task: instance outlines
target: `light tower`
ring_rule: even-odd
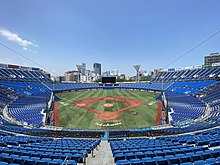
[[[140,65],[133,65],[137,73],[136,76],[136,82],[140,81],[139,80],[139,73]]]

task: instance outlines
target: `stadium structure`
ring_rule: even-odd
[[[36,68],[5,64],[1,64],[0,67],[0,140],[0,164],[30,164],[43,165],[66,164],[97,164],[109,165],[113,164],[120,165],[159,165],[174,164],[189,165],[216,164],[220,163],[220,131],[219,127],[220,123],[220,67],[216,66],[205,68],[201,67],[180,69],[161,70],[150,83],[116,83],[110,78],[106,79],[102,83],[80,84],[54,84],[43,70]],[[154,119],[149,125],[144,125],[131,127],[130,122],[137,123],[141,118],[136,118],[141,112],[142,107],[147,107],[148,103],[143,100],[138,99],[140,92],[147,99],[144,94],[148,93],[152,94],[155,99],[151,104],[156,103],[156,109],[150,113]],[[73,123],[80,119],[81,123],[71,128],[63,126],[60,119],[61,108],[60,103],[65,106],[65,100],[61,97],[63,94],[70,95],[76,95],[71,99],[74,114],[69,115],[68,108],[66,114],[68,118],[64,118],[64,123],[71,121],[74,117]],[[82,123],[94,120],[94,123],[98,121],[103,123],[91,129]],[[118,124],[123,113],[127,113],[123,116],[131,116],[128,121],[121,121],[122,124],[128,123],[127,127],[123,127]],[[143,122],[146,124],[150,119],[141,114]],[[123,96],[114,96],[114,91],[123,93]],[[111,110],[114,104],[118,106],[113,113]],[[91,94],[95,92],[99,92],[96,98]],[[82,114],[88,114],[86,119]],[[101,95],[103,91],[107,95]],[[99,109],[93,108],[99,105]]]

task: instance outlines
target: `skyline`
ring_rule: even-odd
[[[16,1],[9,0],[1,2],[0,11],[0,42],[45,67],[51,72],[61,75],[67,71],[76,69],[76,64],[85,62],[91,71],[94,62],[102,63],[102,70],[107,71],[116,68],[121,72],[131,76],[135,74],[134,64],[140,64],[142,69],[149,71],[158,68],[162,68],[215,33],[220,30],[220,23],[219,18],[220,12],[218,8],[220,2],[216,0],[204,1],[195,0],[193,2],[189,0],[181,1],[170,0],[165,2],[161,0],[151,1],[135,1],[129,0],[125,1],[121,0],[117,1],[99,1],[101,0],[83,2],[79,1],[54,1],[48,0],[30,1],[26,0]],[[213,52],[220,52],[220,34],[210,40],[179,60],[166,68],[202,65],[205,56]],[[6,63],[40,67],[22,58],[0,45],[0,63]]]

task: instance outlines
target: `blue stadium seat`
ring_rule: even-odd
[[[141,159],[145,157],[145,154],[142,152],[135,152],[136,158],[137,158]]]
[[[170,164],[179,164],[179,159],[175,157],[174,158],[170,158],[169,161]]]
[[[125,153],[126,158],[127,160],[134,159],[135,159],[135,154],[133,153],[128,152],[130,153]]]
[[[206,160],[206,164],[215,164],[216,163],[216,159],[214,158],[209,158],[207,159]]]
[[[142,165],[142,163],[141,159],[130,159],[130,164],[133,165]]]
[[[183,163],[179,164],[181,165],[193,165],[193,163],[191,162],[185,162]]]
[[[206,164],[204,160],[198,160],[194,162],[194,165],[205,165]]]
[[[64,164],[71,165],[76,165],[78,163],[74,160],[66,160],[68,161],[64,162]]]
[[[118,160],[117,162],[116,160],[116,165],[130,165],[130,162],[127,160]]]
[[[8,163],[4,162],[0,162],[0,165],[8,165]]]

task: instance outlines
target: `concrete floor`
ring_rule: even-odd
[[[115,165],[112,153],[109,145],[107,141],[101,141],[100,145],[97,150],[95,148],[93,153],[94,157],[93,158],[91,154],[90,153],[86,160],[86,165]]]

